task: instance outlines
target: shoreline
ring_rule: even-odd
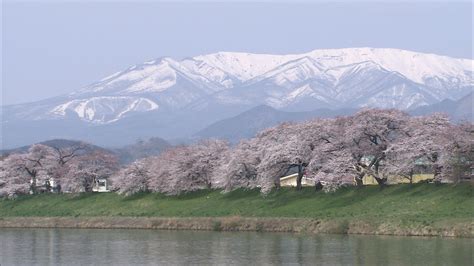
[[[395,236],[420,236],[451,237],[474,238],[473,230],[473,222],[457,223],[441,223],[429,225],[403,226],[395,222],[382,222],[376,223],[364,221],[337,219],[327,220],[329,219],[270,217],[246,217],[235,216],[231,217],[0,217],[0,228],[65,228],[88,229],[143,229],[168,230],[234,231],[275,232],[318,234],[390,235]]]

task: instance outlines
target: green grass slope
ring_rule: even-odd
[[[314,192],[312,188],[306,188],[301,191],[285,188],[263,197],[257,190],[247,191],[239,190],[228,193],[217,191],[200,191],[177,196],[167,196],[155,193],[144,193],[128,197],[121,196],[114,193],[95,193],[76,195],[66,194],[58,195],[48,194],[20,197],[15,200],[0,200],[0,217],[22,217],[26,216],[47,217],[141,216],[148,217],[218,217],[231,216],[254,217],[289,217],[383,221],[414,222],[425,224],[442,221],[461,221],[470,223],[474,216],[474,205],[473,188],[472,184],[448,185],[420,184],[403,184],[390,186],[382,189],[376,186],[368,186],[361,188],[344,188],[334,193]]]

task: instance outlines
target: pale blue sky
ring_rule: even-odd
[[[473,58],[472,27],[472,2],[434,2],[422,1],[417,3],[390,1],[382,3],[368,2],[347,2],[333,3],[300,1],[296,3],[288,1],[251,3],[244,1],[229,3],[219,2],[191,3],[184,1],[177,3],[125,2],[103,1],[99,3],[90,1],[65,3],[36,1],[20,2],[6,1],[2,5],[2,104],[11,104],[32,101],[71,92],[131,65],[162,56],[183,57],[219,51],[240,51],[277,54],[306,52],[317,48],[370,47],[389,47],[441,54],[456,57]]]

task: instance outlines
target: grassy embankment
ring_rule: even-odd
[[[298,229],[285,227],[282,231],[301,231],[356,233],[370,233],[412,235],[437,235],[472,236],[472,226],[474,214],[473,184],[446,185],[424,184],[402,184],[390,186],[382,189],[376,186],[367,186],[363,188],[344,188],[334,193],[314,192],[312,188],[305,188],[299,192],[289,188],[275,191],[264,197],[257,190],[249,191],[239,190],[224,194],[218,191],[200,191],[177,196],[166,196],[155,193],[144,193],[128,197],[120,196],[114,193],[101,193],[74,195],[69,194],[55,195],[49,194],[30,196],[23,196],[15,200],[0,200],[0,221],[10,219],[9,217],[134,217],[224,217],[231,218],[235,230],[241,230],[243,221],[246,217],[261,218],[270,221],[274,218],[297,218],[312,222]],[[224,221],[210,219],[206,220],[214,230],[234,230]],[[246,229],[266,230],[261,224],[253,225],[246,224]],[[178,229],[169,224],[168,229]],[[289,221],[283,219],[285,224]]]

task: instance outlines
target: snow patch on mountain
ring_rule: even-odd
[[[442,78],[455,77],[461,81],[473,84],[472,78],[463,71],[473,71],[473,65],[472,60],[466,59],[460,59],[437,55],[390,48],[365,48],[325,49],[321,49],[302,54],[280,55],[260,54],[256,54],[232,52],[222,52],[194,57],[193,59],[205,62],[210,65],[220,69],[236,77],[242,81],[247,81],[251,79],[264,74],[276,68],[293,60],[297,60],[306,58],[310,58],[325,69],[329,69],[343,65],[348,65],[370,61],[391,71],[395,71],[418,83],[423,83],[427,78],[436,76]]]
[[[286,62],[302,57],[301,55],[281,55],[259,54],[232,52],[219,52],[217,53],[193,57],[194,60],[203,61],[212,66],[220,69],[234,76],[239,80],[243,82],[263,74]]]
[[[324,74],[322,67],[315,61],[308,57],[304,57],[294,60],[292,60],[265,73],[253,79],[248,81],[247,83],[256,83],[266,79],[280,86],[290,86],[293,84],[299,83],[311,79],[318,78],[323,78]]]
[[[428,105],[429,102],[424,95],[419,92],[414,91],[405,84],[399,84],[374,95],[367,100],[364,104],[361,104],[361,107],[374,107],[385,108],[388,106],[404,110],[419,106]]]
[[[136,112],[145,112],[158,109],[159,105],[149,99],[137,97],[93,97],[86,99],[79,99],[66,102],[53,108],[50,112],[50,114],[61,117],[64,117],[70,113],[77,115],[82,120],[95,123],[110,123],[116,121],[129,114]]]
[[[339,65],[346,65],[366,61],[371,61],[376,63],[391,71],[395,71],[418,83],[424,83],[425,79],[434,76],[445,78],[450,77],[458,77],[464,81],[473,84],[472,78],[466,77],[464,70],[473,70],[473,61],[468,59],[457,59],[433,54],[419,53],[405,50],[388,48],[348,48],[344,49],[338,49],[316,50],[306,54],[329,68]]]
[[[165,61],[160,64],[156,65],[151,65],[143,67],[141,70],[135,70],[122,76],[113,82],[127,81],[130,82],[136,81],[123,91],[126,93],[160,92],[176,84],[176,73],[174,69],[170,67],[168,62]]]

